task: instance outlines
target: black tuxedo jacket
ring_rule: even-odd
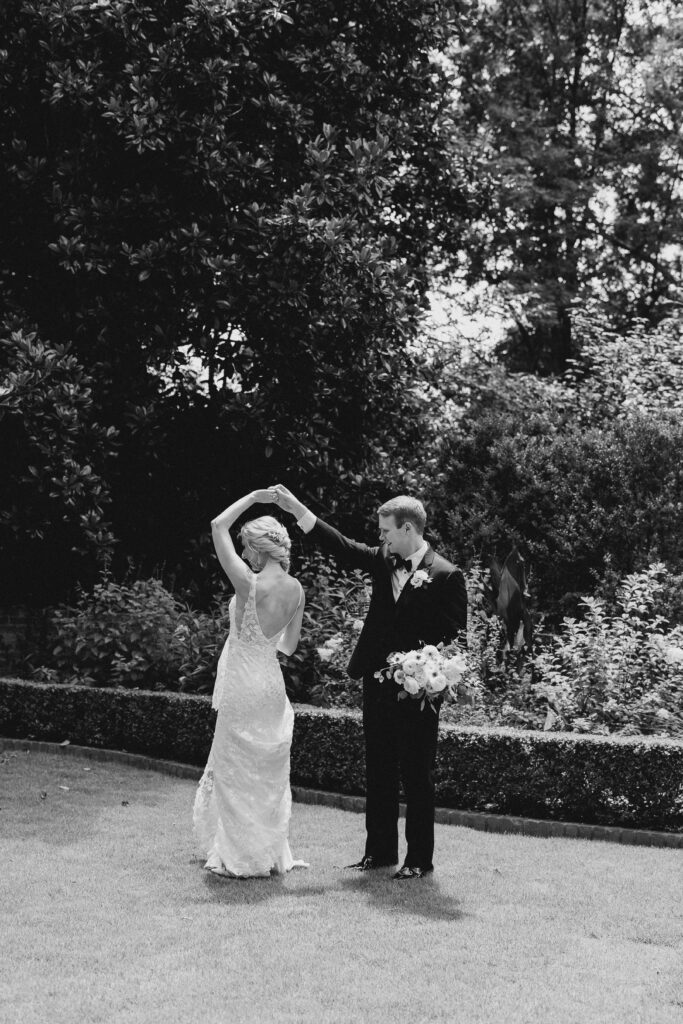
[[[365,622],[348,668],[348,674],[354,679],[369,675],[385,665],[390,652],[418,649],[425,644],[448,643],[467,627],[467,596],[463,573],[429,547],[418,568],[427,571],[430,582],[416,588],[408,579],[398,599],[394,599],[392,584],[393,565],[384,545],[372,547],[346,537],[319,519],[308,535],[346,567],[361,569],[372,577],[372,596]]]

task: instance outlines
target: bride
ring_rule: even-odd
[[[294,715],[286,693],[276,651],[292,655],[299,641],[305,599],[301,584],[288,574],[291,541],[285,528],[272,516],[263,516],[247,522],[239,533],[250,569],[236,552],[229,529],[251,505],[275,500],[271,490],[257,490],[232,504],[211,522],[213,538],[218,560],[236,590],[229,607],[230,631],[218,664],[213,703],[218,712],[211,751],[196,794],[193,817],[194,831],[207,857],[205,868],[228,877],[267,876],[307,864],[293,859],[288,840],[291,799],[289,764]]]

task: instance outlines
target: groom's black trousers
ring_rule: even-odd
[[[434,844],[434,791],[433,772],[438,736],[438,714],[427,705],[421,710],[419,701],[411,699],[397,700],[398,687],[389,680],[381,682],[372,676],[365,676],[363,682],[363,717],[366,759],[366,824],[367,836],[365,853],[381,863],[398,863],[399,787],[402,783],[406,806],[406,824],[405,829],[407,848],[405,863],[412,867],[431,868]]]

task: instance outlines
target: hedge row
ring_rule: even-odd
[[[465,729],[442,725],[435,774],[438,805],[457,809],[628,827],[683,831],[683,742],[639,737],[612,737],[526,732],[507,729]],[[171,693],[91,688],[0,679],[0,732],[2,736],[58,741],[68,740],[75,744],[120,749],[202,766],[211,745],[214,717],[208,698]],[[328,710],[296,705],[295,728],[291,766],[293,784],[353,794],[365,791],[362,725],[358,711]]]

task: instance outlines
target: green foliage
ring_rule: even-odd
[[[683,429],[680,422],[637,415],[591,428],[563,422],[555,411],[501,412],[494,407],[471,416],[466,425],[444,441],[440,461],[440,474],[431,485],[430,506],[435,507],[437,528],[449,546],[471,558],[505,554],[514,543],[523,553],[529,569],[530,586],[540,609],[556,622],[566,613],[574,613],[580,596],[591,592],[609,557],[613,571],[623,576],[659,559],[675,569],[683,564]]]
[[[582,600],[586,613],[582,620],[566,619],[557,634],[538,632],[532,648],[510,649],[505,623],[491,605],[489,578],[476,563],[467,574],[469,606],[467,641],[469,699],[443,705],[443,719],[459,725],[632,734],[683,735],[683,623],[671,625],[667,619],[682,613],[679,582],[660,564],[613,584],[613,595]],[[228,603],[220,599],[209,612],[192,611],[154,579],[119,585],[105,579],[89,594],[82,594],[76,607],[55,609],[46,643],[27,658],[36,679],[103,687],[146,688],[209,694],[213,691],[217,661],[229,631]],[[335,708],[360,707],[363,687],[345,672],[369,603],[369,584],[361,574],[342,575],[323,557],[315,553],[301,573],[307,592],[307,610],[299,649],[282,663],[290,700]]]
[[[675,310],[653,328],[642,320],[636,321],[628,331],[617,332],[605,318],[589,310],[576,309],[571,319],[580,349],[580,357],[571,364],[563,379],[572,400],[568,411],[587,427],[607,420],[624,419],[636,414],[661,418],[680,418],[683,413],[683,309]]]
[[[415,333],[427,286],[426,266],[435,233],[446,231],[459,188],[450,163],[443,97],[445,74],[431,55],[443,46],[451,11],[445,0],[364,0],[352,10],[340,0],[296,0],[281,10],[267,0],[233,4],[196,0],[118,0],[88,4],[12,0],[0,9],[0,37],[6,41],[0,65],[0,310],[22,316],[58,345],[68,341],[86,373],[97,373],[96,418],[119,431],[119,458],[107,471],[122,568],[130,556],[140,572],[164,571],[209,590],[206,554],[192,545],[229,494],[291,474],[313,501],[361,505],[374,454],[403,444],[419,439],[416,404],[402,384],[412,368],[407,346]]]
[[[110,499],[103,473],[115,433],[112,427],[106,429],[95,423],[94,380],[65,345],[51,345],[39,339],[36,333],[4,326],[0,334],[0,448],[3,454],[3,471],[0,477],[0,575],[18,599],[27,595],[21,583],[36,574],[42,581],[42,596],[45,603],[68,583],[88,574],[88,563],[101,566],[111,557],[114,541],[104,514]]]
[[[176,663],[173,656],[174,636],[180,610],[175,599],[158,580],[136,581],[129,585],[106,580],[95,585],[91,594],[82,593],[75,607],[56,609],[52,617],[52,625],[57,641],[52,650],[51,665],[63,681],[102,686],[173,688],[177,686]]]
[[[119,584],[105,577],[90,593],[82,592],[74,608],[65,606],[54,609],[50,618],[50,631],[44,650],[31,652],[30,661],[35,667],[33,674],[40,678],[103,687],[147,688],[206,693],[212,691],[219,654],[227,636],[229,616],[226,601],[219,600],[208,612],[192,611],[156,579]]]
[[[577,351],[569,310],[578,297],[584,304],[594,299],[624,324],[636,315],[654,322],[667,313],[671,302],[681,300],[681,188],[683,184],[680,71],[681,13],[676,0],[654,4],[630,0],[601,3],[548,4],[539,0],[468,4],[461,13],[458,35],[450,51],[457,82],[455,112],[457,157],[477,187],[476,218],[469,210],[455,219],[468,260],[454,259],[455,271],[471,285],[489,284],[515,324],[505,347],[512,365],[537,372],[558,372]]]
[[[199,612],[183,605],[177,618],[170,648],[171,654],[175,661],[173,690],[176,686],[182,691],[196,693],[212,693],[215,680],[218,661],[229,632],[229,599],[220,596],[206,611]]]
[[[175,690],[205,694],[213,691],[217,662],[229,632],[228,598],[220,597],[205,611],[193,610],[156,579],[119,583],[105,577],[89,592],[82,591],[75,605],[57,607],[50,613],[47,637],[26,657],[26,664],[32,667],[34,677],[49,681],[97,686]],[[369,598],[369,587],[360,573],[344,576],[316,552],[302,568],[301,577],[307,592],[307,606],[300,645],[294,654],[281,660],[290,699],[325,705],[357,705],[360,700],[360,686],[348,678],[345,669],[358,631],[354,627],[365,614]]]
[[[0,730],[3,735],[62,742],[67,740],[75,744],[116,749],[200,765],[205,763],[212,741],[215,717],[208,699],[191,695],[90,687],[49,683],[34,683],[3,679],[0,683]]]
[[[683,803],[681,799],[681,779],[683,775],[683,743],[668,740],[582,736],[499,729],[484,730],[444,726],[442,731],[435,773],[437,801],[443,805],[497,813],[629,827],[678,830],[683,829]]]
[[[435,774],[437,804],[448,807],[609,825],[674,830],[683,829],[681,782],[683,774],[683,743],[672,741],[495,730],[461,729],[445,726],[441,730]],[[0,731],[5,735],[113,748],[202,765],[210,747],[215,719],[207,699],[193,696],[43,684],[0,679]],[[292,762],[292,783],[351,794],[364,791],[364,751],[361,716],[356,710],[328,710],[296,707]]]
[[[362,692],[360,682],[349,679],[346,670],[369,606],[370,584],[360,571],[341,572],[332,561],[317,551],[307,555],[298,575],[306,591],[307,601],[299,650],[285,662],[285,673],[291,698],[325,706],[357,706],[361,704]]]
[[[468,598],[467,648],[469,662],[482,694],[493,693],[509,687],[511,682],[525,666],[525,642],[511,647],[505,621],[497,614],[495,605],[492,601],[491,573],[484,570],[476,559],[466,575],[466,582]],[[455,720],[463,719],[461,711],[455,716]],[[473,717],[466,714],[465,721]],[[517,629],[515,639],[520,635]],[[479,709],[474,709],[474,714],[478,713]]]
[[[565,619],[559,633],[549,638],[546,649],[539,652],[534,660],[539,680],[535,687],[536,695],[543,698],[554,714],[548,724],[550,728],[568,728],[573,731],[635,733],[683,736],[683,625],[668,629],[666,622],[655,610],[667,576],[665,565],[655,564],[646,571],[628,576],[617,590],[615,611],[610,613],[601,599],[584,598],[586,613],[583,620]]]

